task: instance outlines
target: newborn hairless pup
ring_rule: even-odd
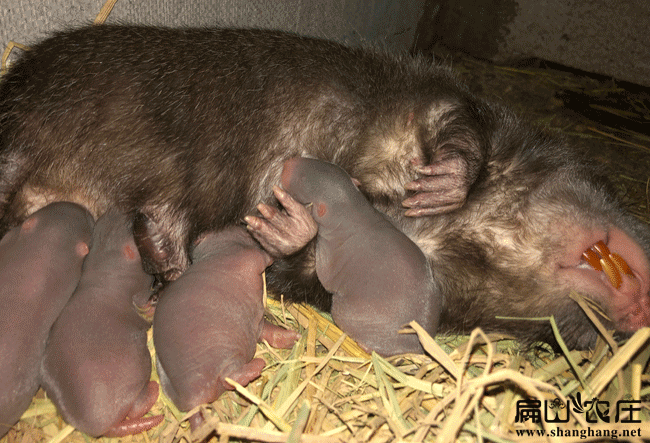
[[[134,305],[134,299],[143,300],[151,290],[152,277],[143,271],[140,256],[135,245],[128,220],[124,214],[111,210],[99,219],[94,231],[91,251],[84,262],[79,285],[52,328],[42,364],[41,373],[43,387],[67,423],[92,436],[120,436],[144,431],[160,423],[163,416],[142,417],[158,398],[158,384],[150,380],[151,362],[146,336],[149,323],[139,316]]]
[[[228,377],[243,385],[259,376],[264,366],[264,360],[254,357],[257,341],[263,338],[275,347],[290,347],[299,334],[266,323],[263,318],[263,272],[272,261],[243,228],[234,227],[215,233],[209,233],[200,239],[192,253],[192,264],[183,275],[172,283],[163,291],[154,316],[154,342],[156,350],[158,371],[164,392],[181,410],[188,411],[198,405],[214,401],[227,389],[233,389],[224,379]],[[191,419],[194,426],[202,420],[198,413]]]
[[[0,424],[0,437],[4,435],[28,407],[39,386],[39,365],[42,358],[50,328],[77,286],[80,276],[84,258],[88,252],[94,221],[91,215],[81,206],[70,203],[53,203],[34,213],[19,226],[9,231],[0,242],[0,332]]]
[[[436,333],[442,305],[440,292],[436,287],[428,261],[420,249],[383,214],[373,208],[357,188],[348,174],[340,167],[320,160],[304,158],[295,158],[285,162],[281,179],[284,192],[276,188],[275,195],[287,211],[283,213],[263,204],[258,207],[263,218],[246,217],[251,232],[267,250],[279,255],[289,255],[301,249],[314,235],[315,231],[309,228],[312,217],[318,224],[315,261],[318,278],[325,288],[333,294],[332,315],[338,325],[367,348],[388,355],[409,352],[421,352],[421,347],[416,336],[398,334],[399,328],[414,319],[432,335]],[[311,212],[292,198],[303,204],[311,204]]]

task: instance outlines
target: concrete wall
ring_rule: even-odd
[[[365,41],[401,50],[408,49],[412,43],[416,24],[421,15],[425,0],[411,0],[404,2],[396,0],[147,0],[118,0],[107,22],[122,22],[177,26],[214,26],[218,25],[229,26],[274,28],[292,31],[307,35],[321,36],[353,44]],[[106,0],[0,0],[0,51],[12,40],[29,45],[56,29],[92,22]]]
[[[473,55],[497,61],[536,57],[587,71],[606,75],[644,85],[650,86],[650,1],[644,0],[427,0],[425,16],[421,22],[417,45],[421,48],[437,43],[463,50]]]
[[[498,61],[535,57],[640,84],[650,86],[650,1],[644,0],[302,0],[118,0],[108,22],[133,22],[173,26],[204,25],[208,26],[221,25],[286,29],[303,34],[321,36],[352,44],[365,41],[399,50],[408,49],[413,42],[416,24],[419,20],[416,46],[421,48],[437,43],[466,51],[476,56]],[[52,30],[93,21],[105,0],[0,0],[0,51],[10,39],[30,45]]]

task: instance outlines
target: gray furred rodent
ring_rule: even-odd
[[[625,212],[599,173],[563,141],[528,126],[503,106],[474,97],[447,69],[424,60],[347,47],[332,42],[273,31],[222,29],[169,29],[150,27],[101,25],[60,33],[37,45],[12,67],[0,86],[0,209],[3,232],[48,202],[67,199],[85,205],[97,217],[112,205],[131,215],[137,244],[148,271],[173,281],[188,265],[191,245],[203,233],[239,223],[261,202],[273,203],[272,186],[278,183],[285,160],[303,155],[335,163],[358,181],[361,192],[424,252],[442,294],[439,331],[467,331],[474,327],[508,332],[524,340],[551,339],[549,323],[494,318],[553,316],[569,346],[589,346],[597,334],[582,310],[567,295],[575,289],[602,305],[617,330],[628,332],[650,324],[648,250],[650,245],[648,227]],[[276,260],[267,273],[270,290],[328,308],[331,299],[315,275],[311,242],[302,252]],[[618,272],[621,282],[617,287],[581,257],[600,241],[628,263],[631,273]]]

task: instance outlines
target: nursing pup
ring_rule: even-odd
[[[39,368],[50,329],[74,290],[80,278],[83,260],[89,249],[94,221],[90,214],[82,207],[69,203],[53,203],[39,210],[26,219],[22,224],[6,233],[0,243],[0,356],[0,437],[6,433],[28,407],[39,386]]]
[[[182,276],[173,282],[163,291],[154,316],[154,342],[157,353],[157,368],[164,391],[180,410],[188,411],[196,406],[216,400],[225,390],[234,388],[224,379],[228,377],[243,385],[260,375],[265,361],[254,357],[257,342],[265,338],[273,346],[290,347],[299,335],[264,322],[263,289],[262,274],[271,261],[270,256],[261,249],[243,228],[233,227],[217,233],[209,233],[200,239],[192,254],[192,264]],[[199,414],[191,419],[194,426],[202,420]]]
[[[98,219],[93,235],[92,247],[84,262],[79,283],[71,298],[52,327],[41,367],[41,378],[43,387],[65,420],[76,428],[92,436],[121,436],[146,430],[161,423],[163,416],[143,417],[158,398],[158,384],[150,380],[151,360],[147,344],[147,329],[151,325],[138,314],[134,301],[146,299],[151,290],[153,278],[142,270],[140,257],[133,239],[128,219],[120,212],[111,210]]]
[[[423,352],[418,339],[414,334],[398,335],[399,327],[417,320],[432,336],[436,333],[442,305],[441,294],[427,260],[422,251],[385,216],[370,205],[344,170],[332,164],[313,159],[297,158],[285,162],[281,179],[282,186],[287,192],[276,189],[275,194],[285,210],[281,212],[264,205],[258,207],[264,218],[246,217],[249,228],[253,234],[267,250],[281,251],[285,256],[301,249],[314,237],[310,222],[314,220],[318,225],[315,250],[315,266],[318,279],[327,291],[333,294],[332,305],[332,316],[337,325],[370,350],[376,350],[389,355],[408,352]],[[309,205],[309,211],[298,203]],[[300,239],[301,232],[306,234]]]

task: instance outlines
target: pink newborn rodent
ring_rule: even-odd
[[[139,316],[133,300],[146,300],[151,290],[153,277],[144,272],[127,216],[115,210],[111,210],[98,219],[93,235],[91,251],[84,261],[81,277],[74,293],[52,328],[41,368],[42,385],[67,423],[91,436],[121,436],[141,432],[160,424],[162,416],[143,416],[157,400],[159,388],[156,382],[150,381],[151,359],[147,344],[147,330],[151,324]]]
[[[273,346],[288,347],[300,336],[296,333],[271,325],[264,320],[263,291],[263,272],[272,261],[270,256],[262,250],[243,228],[234,227],[218,232],[212,232],[202,238],[192,251],[192,265],[163,291],[154,316],[154,342],[157,358],[157,368],[164,392],[180,410],[188,411],[196,406],[216,400],[224,391],[233,387],[224,380],[228,377],[243,385],[259,376],[264,366],[264,361],[254,357],[257,342],[264,338]],[[196,417],[192,424],[198,424],[202,418]]]
[[[82,271],[82,264],[88,252],[93,230],[94,221],[90,213],[80,206],[72,203],[52,203],[31,215],[18,227],[12,229],[0,241],[0,329],[0,429],[0,438],[17,422],[30,403],[39,386],[39,366],[44,352],[49,331],[76,287]]]

